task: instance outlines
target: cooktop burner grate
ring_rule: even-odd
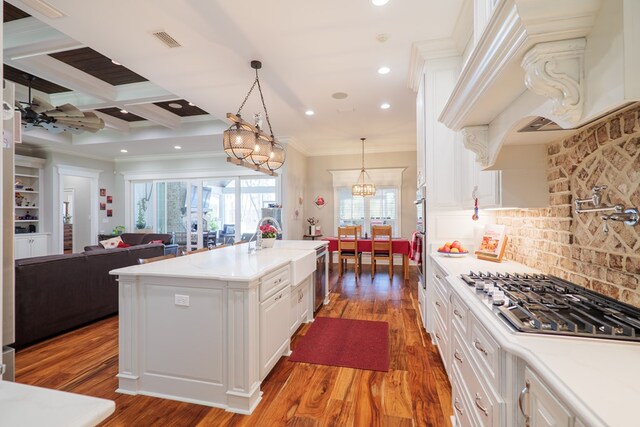
[[[471,272],[460,277],[469,285],[474,287],[479,298],[492,307],[494,311],[507,321],[518,331],[532,333],[567,335],[635,341],[640,341],[640,310],[556,277],[538,274],[501,274]]]

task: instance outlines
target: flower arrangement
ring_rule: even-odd
[[[260,226],[260,230],[263,239],[268,238],[276,238],[277,236],[277,229],[271,225],[267,224]]]
[[[319,218],[312,217],[308,217],[310,218],[307,218],[307,222],[312,226],[318,225],[320,221]]]

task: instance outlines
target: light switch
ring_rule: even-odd
[[[186,295],[175,294],[175,305],[179,306],[183,306],[187,307],[190,305],[189,301],[189,297],[190,296]]]

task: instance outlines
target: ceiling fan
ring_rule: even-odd
[[[28,81],[28,97],[32,102],[16,101],[15,105],[20,110],[22,122],[25,132],[38,126],[54,133],[69,132],[73,134],[79,134],[85,131],[94,133],[106,127],[104,121],[93,112],[82,112],[70,103],[55,107],[38,96],[31,97],[32,83],[36,78],[32,75],[24,75]]]

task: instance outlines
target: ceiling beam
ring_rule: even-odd
[[[83,92],[107,100],[115,100],[117,93],[115,87],[80,70],[55,59],[47,55],[41,55],[39,56],[29,57],[14,61],[10,60],[5,62],[10,65],[22,70],[73,90]]]
[[[131,104],[125,103],[124,107],[127,111],[141,117],[154,122],[171,129],[178,129],[181,125],[180,117],[168,111],[153,104]]]
[[[102,118],[105,123],[105,127],[111,129],[117,130],[122,132],[129,133],[130,129],[130,124],[126,121],[103,113],[99,111],[93,111],[98,117]]]
[[[32,17],[22,19],[8,22],[3,24],[3,42],[4,58],[14,60],[23,57],[46,54],[83,47],[83,44],[69,37],[65,34]]]
[[[50,96],[51,103],[55,105],[61,105],[66,103],[70,103],[82,110],[88,110],[106,108],[124,104],[132,105],[168,101],[179,98],[178,97],[152,83],[148,82],[133,83],[119,86],[115,86],[117,92],[116,99],[112,100],[106,100],[98,98],[79,92],[67,92],[52,94]]]

